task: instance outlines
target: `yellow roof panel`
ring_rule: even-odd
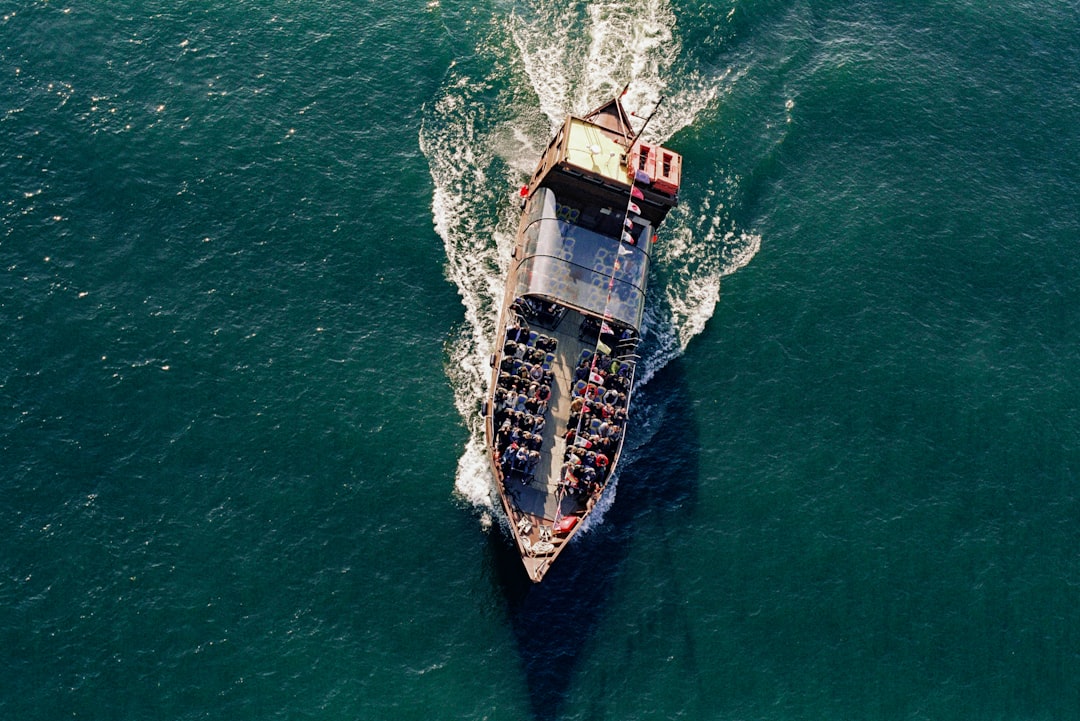
[[[567,146],[567,161],[577,167],[595,172],[609,179],[627,183],[625,168],[620,165],[620,160],[626,149],[614,141],[595,125],[573,117],[570,124],[570,134]]]

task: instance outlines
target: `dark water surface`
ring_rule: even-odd
[[[622,0],[576,3],[121,2],[82,6],[37,0],[0,3],[0,639],[0,719],[1077,719],[1080,670],[1080,284],[1080,14],[1074,2],[941,3]],[[514,195],[562,115],[596,106],[629,80],[628,104],[644,113],[666,97],[647,134],[685,154],[683,202],[663,230],[652,286],[644,375],[627,461],[604,513],[537,589],[523,582],[492,510],[476,415],[514,224]]]

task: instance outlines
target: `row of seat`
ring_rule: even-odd
[[[501,468],[505,479],[515,478],[523,484],[529,483],[539,462],[543,439],[542,435],[550,396],[557,339],[532,331],[525,325],[507,327],[493,413],[496,431],[495,444]]]

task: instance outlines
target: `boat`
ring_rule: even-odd
[[[482,407],[486,447],[507,526],[529,578],[538,584],[590,517],[618,467],[630,420],[650,261],[659,226],[678,201],[682,156],[640,138],[655,109],[635,131],[622,102],[626,87],[620,95],[581,117],[570,115],[556,131],[527,184],[520,191],[521,212],[492,356],[490,388]]]

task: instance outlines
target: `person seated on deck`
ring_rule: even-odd
[[[518,449],[517,444],[511,442],[502,453],[500,457],[500,465],[504,472],[508,472],[514,457]]]
[[[605,392],[603,396],[603,402],[608,405],[614,405],[618,401],[619,397],[619,392],[612,388],[608,388]]]
[[[515,452],[513,460],[513,469],[517,471],[524,471],[528,461],[528,449],[521,445]]]
[[[581,479],[587,486],[592,485],[598,477],[598,472],[594,467],[585,466],[580,473]]]
[[[502,422],[496,434],[496,446],[499,448],[503,448],[507,445],[512,427],[508,418]]]
[[[568,421],[568,427],[572,430],[576,429],[581,423],[581,418],[582,414],[580,412],[576,413],[572,412],[569,416]]]
[[[588,365],[579,365],[574,372],[574,381],[587,381],[590,371]]]
[[[606,381],[606,387],[610,388],[619,393],[625,393],[627,389],[627,382],[625,378],[616,374],[609,374],[609,375]]]

